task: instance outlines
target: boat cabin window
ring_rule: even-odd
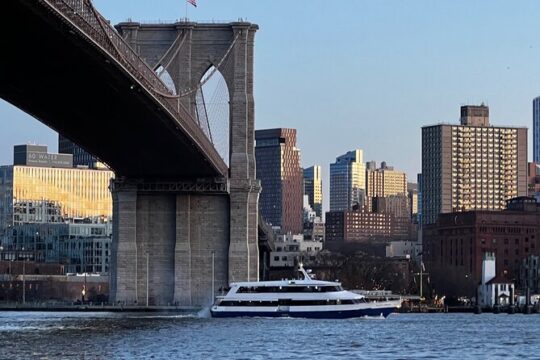
[[[348,305],[362,303],[366,301],[363,299],[347,299],[329,300],[331,299],[323,300],[304,300],[282,299],[276,300],[265,300],[261,301],[253,300],[222,300],[219,304],[219,306],[277,306],[314,306],[337,305]]]
[[[302,286],[298,286],[272,286],[250,287],[240,287],[237,291],[237,293],[302,293],[309,292],[307,293],[330,292],[336,292],[343,291],[343,287],[331,285],[333,286],[326,285],[320,286],[316,285]]]

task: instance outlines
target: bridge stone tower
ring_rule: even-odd
[[[170,76],[185,108],[195,115],[195,90],[206,72],[213,66],[219,69],[227,84],[230,96],[230,145],[228,177],[207,179],[118,179],[112,185],[115,223],[113,247],[111,285],[112,301],[126,304],[151,305],[175,304],[189,306],[207,305],[213,298],[212,290],[227,286],[230,281],[258,280],[258,246],[257,242],[259,183],[256,179],[254,147],[253,48],[256,25],[243,22],[224,24],[202,24],[187,22],[172,24],[142,24],[130,22],[117,25],[117,30],[138,54],[151,66],[165,68]]]

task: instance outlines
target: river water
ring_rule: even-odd
[[[237,319],[215,319],[199,316],[114,313],[80,313],[4,312],[0,314],[0,359],[250,359],[436,359],[473,359],[520,358],[540,359],[540,315],[474,314],[394,314],[386,319],[365,319],[331,320],[243,318]]]

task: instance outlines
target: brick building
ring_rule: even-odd
[[[508,201],[506,210],[500,211],[488,211],[482,210],[454,213],[440,214],[436,223],[424,227],[424,260],[430,274],[431,283],[436,293],[451,296],[463,296],[474,297],[476,293],[476,288],[481,278],[483,254],[487,252],[495,252],[496,260],[496,275],[512,281],[518,281],[523,260],[529,256],[540,254],[540,242],[538,238],[540,233],[540,208],[534,198],[520,197]]]
[[[279,227],[282,233],[291,232],[295,234],[302,234],[303,224],[303,200],[303,171],[300,165],[300,151],[296,146],[296,129],[279,128],[275,129],[257,130],[255,134],[256,143],[255,152],[257,167],[257,178],[261,181],[262,191],[260,196],[259,207],[264,219],[275,227]]]
[[[374,246],[376,242],[380,242],[382,251],[380,255],[385,257],[385,252],[384,248],[387,240],[409,239],[411,227],[409,218],[397,218],[388,213],[379,213],[363,211],[335,211],[326,213],[326,227],[325,248],[332,251],[348,252],[360,249],[365,250],[367,246]]]

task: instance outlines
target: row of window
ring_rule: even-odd
[[[299,300],[283,299],[278,301],[234,301],[224,300],[220,302],[219,306],[286,306],[314,306],[337,305],[346,305],[364,303],[366,302],[365,299],[352,299],[342,300],[338,299],[334,300]]]
[[[272,286],[250,287],[240,287],[237,291],[237,293],[302,293],[335,292],[341,291],[344,289],[340,286],[314,286]]]

